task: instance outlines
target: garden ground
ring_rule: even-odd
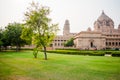
[[[120,78],[120,57],[116,57],[100,56],[88,56],[76,55],[60,54],[48,53],[48,60],[44,60],[44,56],[42,52],[40,52],[37,59],[34,59],[32,53],[32,51],[22,51],[20,52],[0,52],[0,80],[119,80]]]

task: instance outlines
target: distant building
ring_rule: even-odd
[[[50,49],[65,48],[67,47],[64,47],[64,43],[68,40],[72,38],[74,38],[74,47],[71,48],[83,49],[82,50],[86,49],[91,50],[95,49],[99,50],[108,48],[113,49],[117,48],[120,49],[120,24],[119,24],[117,29],[114,28],[114,24],[113,20],[104,13],[104,10],[102,13],[94,23],[94,30],[91,30],[90,26],[86,31],[82,31],[78,33],[70,33],[70,24],[68,20],[66,20],[64,26],[63,31],[63,35],[57,35],[53,41],[51,45],[52,46],[47,48],[49,48],[50,51]],[[35,46],[33,45],[32,47],[30,46],[24,46],[27,47],[34,48],[33,47]]]
[[[96,49],[101,50],[99,49],[114,48],[120,48],[120,24],[116,30],[114,27],[114,23],[112,19],[107,16],[104,12],[105,11],[103,11],[99,18],[98,17],[97,22],[96,20],[94,24],[94,28],[93,32],[89,27],[87,31],[82,31],[77,34],[76,35],[74,38],[75,47],[79,49]]]

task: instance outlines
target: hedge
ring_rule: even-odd
[[[120,51],[118,52],[112,52],[112,56],[116,57],[120,57]]]
[[[104,53],[108,54],[112,54],[112,51],[107,51]]]
[[[89,55],[92,56],[104,56],[105,54],[105,52],[100,52],[102,51],[98,52],[100,51],[96,52],[91,52],[93,53]]]
[[[66,54],[79,55],[83,55],[96,56],[104,56],[106,54],[103,52],[99,52],[87,51],[74,51],[62,50],[54,50],[52,51],[46,51],[49,53],[55,53]]]
[[[96,56],[104,56],[106,54],[110,54],[111,56],[120,57],[120,51],[81,51],[67,50],[54,50],[50,51],[46,51],[49,53],[53,53],[66,54],[79,55],[83,55]]]

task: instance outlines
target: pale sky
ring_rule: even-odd
[[[4,27],[9,23],[18,22],[22,22],[24,19],[24,13],[27,9],[27,8],[32,1],[39,2],[40,4],[41,5],[50,7],[51,12],[50,14],[50,18],[51,18],[53,23],[57,23],[59,24],[59,28],[60,30],[58,34],[62,34],[64,23],[67,18],[70,22],[70,26],[71,32],[77,32],[77,33],[81,31],[85,30],[89,27],[91,27],[93,30],[93,25],[95,21],[101,14],[103,9],[105,13],[105,14],[109,16],[112,20],[113,19],[115,26],[116,29],[120,23],[120,0],[0,0],[0,27]]]

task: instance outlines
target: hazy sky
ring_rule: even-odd
[[[4,27],[9,23],[18,22],[22,22],[24,19],[24,13],[31,2],[33,1],[37,2],[38,1],[40,4],[41,5],[50,7],[51,13],[50,12],[50,17],[51,17],[53,21],[51,22],[55,23],[59,23],[59,26],[60,30],[59,34],[62,34],[62,32],[65,20],[68,19],[70,22],[70,26],[71,32],[79,32],[83,30],[85,30],[89,27],[91,27],[93,30],[93,24],[101,14],[103,9],[105,13],[105,14],[109,16],[109,17],[113,19],[115,26],[116,29],[120,23],[120,0],[4,0],[0,0],[0,26]]]

